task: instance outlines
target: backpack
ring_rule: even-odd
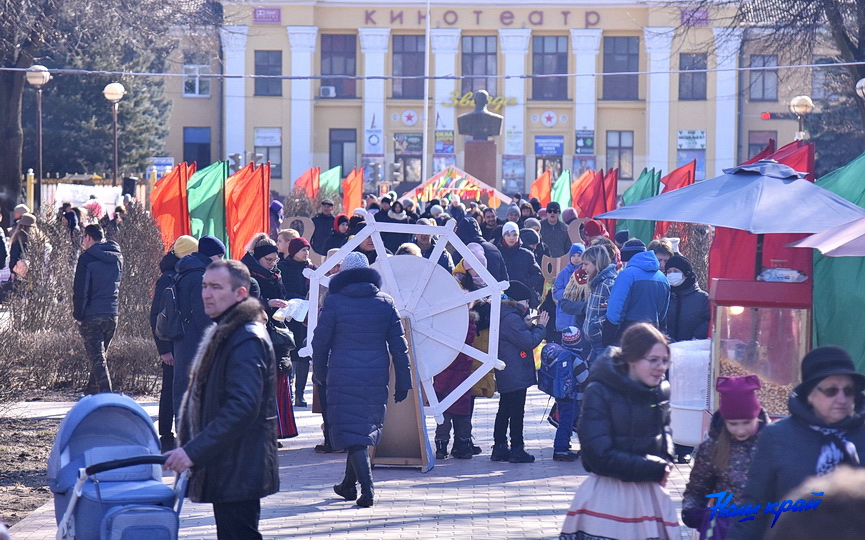
[[[575,371],[575,367],[581,368],[579,376],[584,380],[587,375],[587,367],[578,354],[565,348],[559,344],[551,343],[542,348],[540,368],[537,375],[539,389],[554,398],[561,399],[575,399],[580,390],[580,382]]]
[[[174,341],[179,340],[184,336],[183,319],[177,299],[177,277],[175,277],[171,284],[164,289],[161,298],[161,310],[157,316],[155,328],[158,337],[166,341]]]

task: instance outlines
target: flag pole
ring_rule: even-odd
[[[421,176],[420,182],[424,182],[428,178],[429,164],[428,138],[429,118],[430,54],[430,30],[431,26],[430,19],[430,0],[426,0],[426,16],[425,39],[424,76],[423,126],[422,143],[423,148],[422,153]]]

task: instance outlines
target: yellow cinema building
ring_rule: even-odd
[[[523,191],[544,169],[620,168],[620,194],[645,166],[666,172],[696,158],[698,179],[711,177],[753,155],[772,138],[783,144],[792,140],[798,127],[787,106],[792,96],[812,93],[811,71],[782,69],[802,61],[775,52],[750,51],[741,31],[712,26],[710,13],[687,8],[673,9],[663,2],[578,1],[563,3],[474,1],[470,5],[433,1],[428,22],[425,2],[374,2],[351,0],[286,0],[255,3],[224,2],[223,25],[215,30],[176,29],[183,43],[175,59],[176,70],[186,76],[168,81],[173,108],[167,152],[175,162],[197,160],[200,164],[234,155],[244,160],[257,153],[273,164],[273,189],[287,195],[294,180],[310,167],[366,167],[367,191],[375,190],[375,181],[404,181],[406,189],[450,164],[465,165],[464,138],[457,130],[457,116],[473,110],[472,92],[485,88],[493,97],[489,109],[504,116],[502,135],[496,138],[496,186],[508,193]],[[426,109],[424,79],[427,48],[430,74],[430,80]],[[770,68],[758,71],[740,71],[740,67]],[[426,150],[422,133],[427,124]]]

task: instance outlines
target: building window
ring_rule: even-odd
[[[469,78],[462,79],[462,93],[473,92],[484,89],[494,97],[497,93],[496,75],[497,73],[497,40],[495,36],[463,36],[462,41],[462,75]]]
[[[344,177],[350,169],[356,168],[357,156],[357,137],[355,129],[330,129],[329,142],[329,169],[341,165]]]
[[[211,164],[211,127],[183,127],[183,160],[189,163],[196,162],[199,169]]]
[[[206,77],[201,76],[211,74],[210,56],[194,51],[184,51],[183,80],[183,97],[210,97],[211,91],[211,79]]]
[[[334,91],[323,90],[319,93],[321,97],[351,98],[356,97],[356,81],[352,79],[336,78],[325,78],[329,75],[356,76],[356,36],[351,34],[347,35],[337,34],[322,34],[321,39],[321,74],[324,78],[320,81],[323,88],[332,87]]]
[[[766,148],[769,144],[771,140],[777,141],[777,131],[748,131],[748,160],[754,157]]]
[[[634,135],[634,131],[607,131],[606,150],[606,163],[608,168],[619,168],[619,179],[633,179]]]
[[[758,70],[750,71],[750,82],[749,95],[751,101],[777,101],[777,89],[778,77],[777,70],[767,70],[762,69]],[[750,60],[750,67],[755,68],[777,67],[777,56],[773,55],[751,55]]]
[[[706,100],[707,92],[707,54],[679,54],[679,68],[682,72],[679,75],[679,100]],[[684,71],[695,71],[692,73],[688,73]]]
[[[844,68],[840,68],[833,66],[834,62],[831,58],[819,58],[814,63],[816,64],[825,65],[825,67],[816,67],[811,70],[812,78],[812,87],[810,95],[814,101],[834,101],[840,98],[836,91],[838,87],[838,81],[844,81]]]
[[[568,41],[567,36],[534,36],[532,41],[533,45],[532,62],[534,75],[543,75],[564,74],[568,73],[568,53],[567,49]],[[538,100],[567,100],[567,77],[540,77],[532,79],[532,98]]]
[[[393,35],[393,75],[397,77],[402,76],[423,76],[425,58],[424,35]],[[419,99],[423,98],[425,81],[421,78],[415,79],[393,79],[393,98],[401,98]]]
[[[263,162],[270,162],[272,178],[283,178],[282,165],[282,132],[281,128],[254,128],[254,152],[263,156]]]
[[[610,100],[637,100],[639,81],[637,73],[639,69],[639,37],[604,37],[603,73],[603,99]],[[628,73],[620,75],[614,75],[618,73]]]
[[[282,51],[267,51],[257,50],[255,53],[255,75],[282,76]],[[254,96],[282,96],[282,79],[276,78],[268,78],[258,79],[255,79],[255,85]]]

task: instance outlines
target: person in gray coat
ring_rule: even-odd
[[[499,357],[506,365],[505,369],[495,372],[496,385],[500,395],[499,405],[494,424],[494,444],[491,456],[491,461],[509,461],[513,463],[533,463],[535,458],[524,450],[523,423],[527,388],[537,384],[533,351],[545,337],[549,316],[548,312],[541,312],[536,325],[525,319],[532,293],[528,286],[518,281],[510,281],[510,287],[504,292],[507,298],[502,300],[499,341]],[[508,427],[510,430],[510,450],[507,441]]]

